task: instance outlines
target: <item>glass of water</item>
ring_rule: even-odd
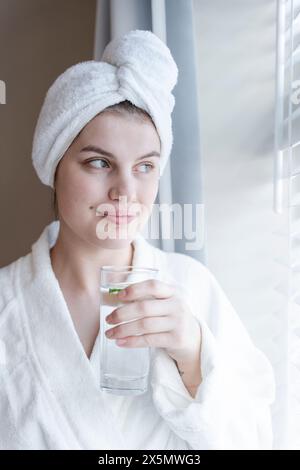
[[[126,303],[119,299],[116,294],[121,290],[132,284],[151,279],[156,279],[158,274],[158,269],[130,266],[117,267],[111,266],[102,266],[100,276],[100,390],[119,395],[138,395],[146,392],[148,388],[148,379],[150,366],[151,350],[149,347],[141,348],[128,348],[116,345],[115,339],[110,339],[106,337],[105,333],[108,329],[118,326],[115,324],[108,324],[105,319],[110,313],[118,307]]]

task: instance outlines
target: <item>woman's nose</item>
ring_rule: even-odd
[[[128,173],[123,174],[119,174],[112,183],[109,192],[109,196],[113,199],[121,197],[126,197],[129,201],[136,200],[136,187],[135,182],[132,176],[128,175]]]

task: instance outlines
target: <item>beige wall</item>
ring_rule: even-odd
[[[53,220],[52,201],[52,190],[40,182],[31,163],[31,151],[34,128],[45,93],[56,77],[72,64],[93,58],[94,27],[96,0],[0,0],[0,79],[6,83],[6,104],[0,105],[0,211],[1,215],[0,236],[0,266],[4,266],[30,251],[32,243],[37,239],[46,224]]]

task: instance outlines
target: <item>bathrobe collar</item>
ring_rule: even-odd
[[[126,445],[112,414],[105,393],[100,391],[96,375],[94,374],[92,364],[86,354],[75,329],[65,300],[51,265],[50,248],[54,245],[58,235],[59,227],[59,221],[54,221],[46,227],[39,238],[32,246],[32,251],[19,265],[19,273],[18,280],[24,308],[23,312],[29,325],[29,334],[31,338],[33,351],[39,364],[42,373],[77,438],[78,448],[99,449],[100,442],[107,449],[125,449]],[[134,252],[132,265],[139,266],[158,267],[154,248],[139,234],[133,242]],[[95,359],[95,350],[91,358]]]

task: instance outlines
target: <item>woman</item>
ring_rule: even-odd
[[[239,318],[211,273],[201,263],[186,255],[163,252],[146,241],[140,233],[148,218],[158,191],[159,180],[172,147],[171,113],[175,102],[171,92],[177,81],[177,68],[168,48],[151,32],[137,30],[109,43],[100,62],[91,61],[70,67],[56,80],[47,93],[35,131],[32,156],[34,166],[41,181],[56,190],[58,219],[47,226],[28,255],[1,269],[0,332],[2,355],[0,398],[1,413],[0,449],[260,449],[273,447],[270,406],[274,398],[274,385],[272,369],[267,359],[252,343]],[[137,283],[127,288],[123,307],[116,310],[106,319],[111,326],[110,340],[125,348],[152,347],[154,352],[151,363],[149,391],[136,397],[113,396],[100,392],[98,385],[99,343],[99,267],[104,265],[157,267],[161,275],[158,280]],[[115,326],[129,319],[138,319],[127,324]]]

